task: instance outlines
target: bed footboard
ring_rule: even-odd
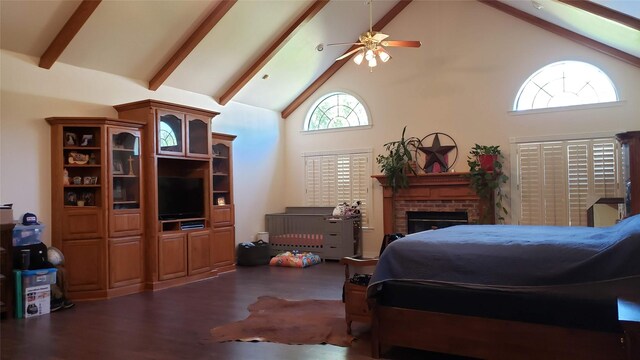
[[[392,346],[399,346],[444,353],[488,359],[543,359],[547,358],[570,359],[628,359],[624,338],[624,334],[594,331],[495,319],[390,307],[378,305],[374,301],[372,324],[372,355],[375,359],[380,357],[385,347]]]

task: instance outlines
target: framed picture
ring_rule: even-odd
[[[64,142],[66,146],[77,146],[78,144],[77,136],[75,133],[71,132],[65,132]]]
[[[93,135],[89,134],[85,134],[84,136],[83,134],[80,144],[80,146],[93,146]]]
[[[113,163],[113,174],[124,174],[122,162],[119,160],[114,160]]]
[[[217,200],[217,205],[225,205],[225,198],[223,197],[218,197]]]
[[[75,192],[71,191],[70,191],[66,193],[65,200],[65,205],[76,205],[77,201],[77,195]]]

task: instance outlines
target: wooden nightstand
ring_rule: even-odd
[[[348,280],[351,278],[350,270],[350,266],[355,267],[375,266],[379,259],[360,259],[348,257],[344,257],[339,262],[345,266],[344,299],[345,303],[345,316],[348,334],[351,334],[351,322],[356,321],[371,324],[371,315],[368,307],[366,294],[367,288],[366,286],[352,283]]]

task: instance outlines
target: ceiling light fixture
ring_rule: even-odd
[[[384,63],[391,59],[390,54],[386,51],[385,47],[402,47],[417,48],[421,46],[420,41],[387,40],[388,35],[373,30],[372,25],[372,0],[368,0],[369,10],[369,30],[360,35],[357,43],[336,43],[323,45],[322,48],[325,46],[334,46],[357,45],[335,60],[339,61],[353,56],[354,64],[361,65],[364,60],[367,60],[367,64],[372,72],[374,67],[378,65],[378,60]],[[316,48],[319,52],[321,48],[319,44]]]

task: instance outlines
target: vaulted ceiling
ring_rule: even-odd
[[[55,67],[58,62],[114,74],[148,83],[151,90],[169,86],[211,96],[222,105],[231,100],[280,112],[285,118],[350,58],[335,62],[349,47],[333,46],[317,51],[318,44],[357,41],[358,35],[369,28],[369,8],[366,1],[329,0],[252,0],[175,1],[169,0],[77,0],[17,1],[0,0],[0,47],[4,49],[40,58],[39,65],[44,68]],[[640,0],[476,0],[493,8],[636,66],[640,67]],[[375,30],[380,30],[406,8],[410,10],[411,0],[374,0],[372,15]],[[421,40],[428,50],[428,39],[401,39],[406,40]],[[408,50],[401,56],[412,56]]]

